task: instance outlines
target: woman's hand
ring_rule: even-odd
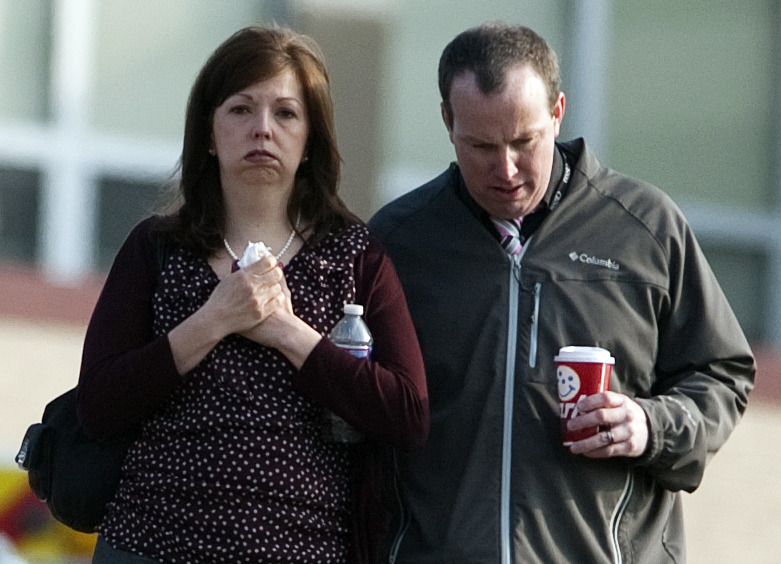
[[[185,374],[194,368],[214,347],[224,337],[232,333],[243,333],[263,322],[278,309],[285,305],[284,280],[275,258],[270,255],[223,278],[202,307],[170,332],[168,337],[174,361],[180,374]]]
[[[267,255],[256,262],[224,277],[217,286],[202,309],[210,316],[215,324],[219,327],[223,337],[232,333],[242,333],[265,320],[270,314],[283,305],[285,297],[283,291],[284,278],[276,260],[272,255]]]
[[[280,275],[277,285],[281,286],[281,294],[276,296],[274,304],[277,306],[265,319],[248,330],[239,333],[254,341],[269,347],[275,348],[284,354],[297,369],[301,367],[303,363],[322,337],[317,331],[294,314],[292,306],[291,294],[280,268],[276,268]]]

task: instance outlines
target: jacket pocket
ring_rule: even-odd
[[[536,368],[537,360],[539,332],[540,310],[540,302],[542,286],[542,282],[536,282],[533,289],[532,294],[533,299],[532,312],[530,321],[529,348],[528,362],[530,368]]]
[[[664,494],[670,501],[671,508],[664,529],[662,539],[662,545],[671,562],[676,564],[685,562],[685,543],[681,528],[683,517],[681,513],[681,507],[680,494],[667,491]]]

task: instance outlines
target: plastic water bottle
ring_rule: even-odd
[[[373,338],[368,328],[362,318],[363,312],[363,306],[358,304],[345,304],[343,317],[332,330],[329,335],[329,340],[341,348],[349,352],[356,357],[369,359],[372,351]],[[336,443],[356,443],[365,439],[362,435],[340,417],[326,409],[324,415],[323,437],[327,442]]]
[[[362,318],[363,312],[363,306],[358,304],[344,304],[344,316],[335,326],[329,334],[329,340],[341,348],[347,350],[356,357],[363,358],[369,358],[372,350],[373,338],[368,328]]]

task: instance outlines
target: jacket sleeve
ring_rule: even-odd
[[[182,382],[176,369],[167,336],[154,337],[152,303],[157,283],[157,267],[156,247],[149,236],[149,227],[152,220],[145,220],[133,230],[121,248],[113,264],[91,318],[85,338],[77,395],[78,415],[86,431],[97,439],[134,429]]]
[[[422,357],[403,292],[392,263],[377,241],[373,239],[368,248],[356,262],[355,271],[357,301],[365,306],[365,319],[374,339],[372,361],[355,357],[324,339],[317,345],[293,379],[293,384],[300,393],[323,404],[367,436],[400,448],[409,449],[421,446],[427,438],[429,427],[429,405]]]
[[[752,352],[734,315],[688,225],[680,216],[676,226],[676,236],[670,238],[668,246],[670,271],[667,303],[663,304],[659,320],[659,338],[655,373],[656,379],[649,398],[635,398],[649,416],[650,443],[645,455],[636,462],[645,466],[665,489],[694,491],[700,483],[706,464],[724,443],[744,413],[753,384],[756,367]]]

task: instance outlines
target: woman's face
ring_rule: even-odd
[[[230,96],[215,110],[212,127],[213,145],[219,164],[221,181],[224,190],[234,185],[274,185],[286,190],[292,190],[295,175],[304,154],[309,131],[308,118],[302,88],[296,75],[291,69],[285,69],[276,76],[256,83]]]

